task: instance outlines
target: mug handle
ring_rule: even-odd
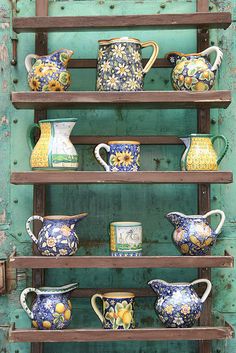
[[[31,319],[33,320],[34,319],[34,315],[32,311],[31,311],[26,303],[26,298],[28,294],[28,293],[33,292],[35,292],[37,295],[39,292],[39,290],[35,288],[30,288],[32,287],[28,288],[27,288],[23,290],[20,296],[20,302],[23,308],[27,314],[30,318]]]
[[[141,43],[142,48],[145,48],[149,46],[153,47],[153,52],[149,60],[143,70],[144,75],[145,74],[150,70],[154,63],[157,58],[159,51],[159,47],[156,42],[152,41],[146,41]]]
[[[217,160],[217,164],[220,164],[221,161],[225,155],[229,147],[229,143],[227,138],[225,136],[221,135],[217,135],[212,138],[212,142],[214,145],[215,140],[219,138],[219,139],[223,140],[224,144],[224,147],[220,154],[219,158]]]
[[[36,215],[34,215],[30,217],[26,222],[26,230],[30,237],[33,241],[33,242],[37,244],[38,242],[38,240],[33,233],[30,228],[30,225],[33,220],[41,220],[39,221],[43,222],[43,217]]]
[[[32,125],[29,129],[27,135],[27,139],[30,150],[32,151],[36,144],[35,142],[34,135],[35,129],[38,128],[40,129],[40,126],[36,123]]]
[[[110,152],[110,146],[104,143],[102,143],[98,145],[95,148],[94,153],[96,158],[99,162],[104,168],[107,172],[110,172],[110,168],[108,164],[101,158],[100,153],[100,149],[102,148],[106,148],[104,149],[108,152]]]
[[[39,56],[35,54],[30,54],[26,56],[25,61],[25,66],[28,73],[32,68],[32,59],[38,59]]]
[[[219,47],[215,46],[212,46],[208,48],[200,53],[203,56],[207,56],[211,54],[211,53],[215,51],[216,53],[216,58],[211,70],[214,71],[216,71],[220,65],[223,57],[223,53]]]
[[[192,282],[191,281],[191,285],[193,285],[201,283],[206,283],[207,285],[207,287],[201,299],[200,299],[203,304],[209,295],[211,291],[212,287],[212,286],[211,282],[207,279],[199,279],[197,280],[196,280]]]
[[[99,298],[102,300],[103,300],[103,296],[100,294],[94,294],[91,299],[91,303],[92,307],[102,323],[104,323],[104,317],[101,312],[98,308],[96,303],[96,299]]]
[[[206,218],[214,214],[220,214],[221,218],[219,225],[217,227],[214,232],[217,234],[219,234],[225,221],[225,213],[221,210],[214,210],[210,211],[204,215],[204,218]]]

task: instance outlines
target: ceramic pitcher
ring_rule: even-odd
[[[181,169],[184,171],[194,171],[200,170],[198,171],[210,170],[208,171],[214,170],[218,170],[218,166],[225,155],[228,149],[228,140],[222,135],[218,135],[214,136],[207,134],[191,134],[189,137],[180,139],[185,143],[186,149],[182,157],[181,162]],[[223,140],[224,146],[221,152],[218,157],[214,147],[214,142],[218,139]]]
[[[111,256],[142,256],[142,224],[139,222],[112,222],[110,225],[110,244]]]
[[[167,214],[166,217],[175,227],[173,235],[173,240],[177,247],[183,255],[195,255],[199,256],[208,254],[211,247],[215,244],[217,237],[221,231],[222,228],[225,221],[225,215],[223,211],[219,210],[213,210],[203,215],[187,215],[177,212],[172,212]],[[212,229],[207,220],[207,217],[218,214],[221,218],[216,230]]]
[[[109,141],[108,144],[102,143],[96,146],[94,153],[96,158],[99,162],[104,168],[108,172],[135,172],[139,170],[140,166],[140,143],[137,141]],[[104,161],[100,154],[100,149],[103,148],[108,152],[108,164]]]
[[[28,81],[30,88],[34,91],[63,91],[67,90],[70,85],[70,74],[67,70],[67,65],[69,60],[73,53],[73,50],[64,49],[60,49],[48,55],[40,56],[34,54],[30,54],[26,56],[25,61],[25,66],[28,73]],[[32,59],[36,60],[32,66]]]
[[[73,118],[66,119],[48,119],[39,121],[39,125],[34,123],[29,130],[28,135],[28,141],[31,151],[30,164],[32,169],[49,170],[69,170],[67,169],[76,170],[78,167],[78,155],[75,148],[70,140],[70,134],[77,120]],[[37,128],[39,127],[41,134],[39,139],[35,146],[34,137],[34,133]]]
[[[199,53],[188,54],[184,54],[180,52],[171,52],[166,55],[166,57],[171,63],[174,67],[172,74],[172,82],[174,90],[199,91],[208,91],[213,87],[215,80],[217,70],[220,65],[222,60],[223,54],[219,47],[213,46]],[[216,57],[215,61],[212,66],[207,57],[214,52],[216,53]]]
[[[28,288],[24,289],[20,296],[20,302],[23,308],[31,320],[34,327],[41,330],[54,330],[63,329],[68,327],[72,319],[71,311],[72,307],[70,300],[69,300],[71,291],[72,291],[78,287],[78,283],[73,283],[60,287],[50,287],[32,288]],[[32,309],[29,308],[26,302],[27,295],[31,292],[35,292],[37,296],[32,306]]]
[[[27,220],[26,225],[26,230],[30,237],[36,245],[41,255],[48,256],[61,256],[74,255],[77,250],[79,242],[78,234],[76,232],[75,227],[78,222],[85,218],[89,214],[85,213],[72,216],[47,216],[43,217],[36,215],[32,216]],[[37,237],[32,232],[30,227],[32,220],[37,220],[41,221],[43,225]]]
[[[134,318],[134,297],[135,297],[133,293],[121,292],[110,292],[112,293],[98,294],[93,295],[91,299],[91,303],[92,307],[99,318],[103,325],[103,328],[108,329],[132,329],[135,327]],[[102,313],[98,308],[96,302],[97,297],[101,299],[103,304],[103,308]]]
[[[99,43],[98,62],[97,67],[97,91],[142,91],[144,83],[144,75],[150,70],[158,55],[159,49],[158,45],[153,41],[142,42],[137,39],[125,37],[115,38],[108,40],[100,40]],[[142,56],[141,49],[149,46],[153,48],[153,52],[145,67],[142,66]]]
[[[211,282],[207,279],[199,279],[194,281],[190,283],[169,283],[165,281],[159,279],[155,279],[148,283],[157,295],[158,299],[155,304],[155,310],[158,316],[161,321],[166,327],[173,328],[185,328],[192,327],[199,318],[202,312],[203,304],[207,298],[210,293],[212,287]],[[207,287],[204,293],[201,298],[197,294],[194,289],[194,285],[201,283],[205,283]]]

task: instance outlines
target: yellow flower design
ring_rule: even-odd
[[[117,87],[118,79],[114,74],[108,78],[107,83],[111,88],[115,88]]]
[[[186,305],[188,304],[183,304],[185,305],[182,305],[181,310],[181,314],[182,312],[185,316],[186,315],[190,313],[190,306]]]
[[[184,254],[188,253],[189,251],[189,246],[186,244],[182,244],[180,248],[181,248],[181,252]]]
[[[44,65],[39,65],[35,67],[34,72],[35,70],[35,75],[41,77],[45,75],[44,70]]]
[[[117,152],[116,154],[112,155],[111,154],[110,160],[112,164],[113,165],[118,166],[116,165],[120,166],[123,161],[123,156],[121,152]]]
[[[138,85],[137,81],[133,78],[131,79],[127,82],[128,86],[131,90],[135,90],[138,86]]]
[[[124,45],[123,47],[122,44],[118,44],[120,45],[114,45],[114,49],[113,47],[112,51],[114,55],[114,56],[119,57],[123,57],[121,56],[125,53],[124,49],[125,49]]]
[[[34,91],[37,91],[39,89],[40,85],[40,84],[39,80],[35,78],[31,78],[29,82],[29,84],[30,88]]]
[[[64,224],[61,228],[61,230],[64,236],[69,236],[71,231],[70,227],[69,227],[65,225]]]
[[[131,152],[125,151],[123,152],[122,153],[121,157],[122,161],[122,165],[123,163],[126,166],[130,166],[128,165],[132,164],[133,160],[133,156]]]
[[[143,71],[141,69],[137,69],[139,70],[136,70],[135,74],[138,79],[142,79],[143,75]]]
[[[101,48],[100,50],[99,48],[98,54],[98,58],[101,59],[102,59],[104,54],[104,50]]]
[[[117,70],[117,74],[121,75],[122,76],[126,76],[127,74],[128,72],[129,74],[129,69],[127,65],[123,64],[119,64],[119,66],[115,68]]]
[[[48,85],[49,92],[50,91],[64,91],[63,87],[61,85],[58,81],[54,80],[51,80]]]
[[[56,242],[54,238],[50,237],[51,238],[48,238],[46,242],[48,247],[54,247],[56,244]]]
[[[105,61],[101,66],[101,68],[102,72],[106,72],[110,69],[110,65],[109,61]]]
[[[173,311],[173,306],[172,305],[168,305],[165,307],[165,311],[169,314],[171,314]]]
[[[140,55],[138,51],[134,51],[133,55],[132,55],[135,62],[137,62],[141,60],[141,59]]]

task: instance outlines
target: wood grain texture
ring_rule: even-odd
[[[148,341],[169,340],[170,338],[173,340],[186,340],[225,339],[232,338],[233,332],[231,327],[209,327],[182,328],[155,328],[123,330],[115,330],[93,329],[85,328],[87,329],[70,329],[53,331],[53,330],[46,331],[31,329],[21,329],[11,330],[9,336],[10,341],[17,342],[89,342],[127,341]]]
[[[160,108],[221,108],[226,108],[231,102],[231,91],[214,91],[198,92],[176,91],[154,91],[132,92],[98,92],[88,91],[84,92],[76,91],[71,92],[12,92],[11,97],[12,102],[15,108],[22,109],[31,109],[70,108],[74,108],[87,105],[88,109],[93,105],[106,105],[115,104],[119,105],[134,104],[137,106],[143,104],[151,105],[152,104]]]
[[[10,258],[10,264],[15,268],[185,268],[220,267],[233,267],[234,260],[232,256],[157,256],[126,257],[98,256],[66,256],[56,257],[34,256],[18,256]]]
[[[167,171],[162,172],[156,171],[134,172],[90,172],[70,171],[66,172],[60,171],[33,171],[29,172],[15,172],[11,174],[11,183],[14,184],[96,184],[102,183],[111,184],[115,183],[132,184],[136,183],[147,184],[162,184],[175,183],[173,184],[206,183],[231,183],[233,179],[231,172],[197,172]]]
[[[170,26],[189,28],[200,27],[217,28],[227,28],[231,23],[231,13],[227,12],[213,13],[206,13],[208,12],[199,14],[195,13],[181,14],[166,14],[144,15],[109,16],[82,16],[50,17],[31,17],[13,18],[13,28],[16,33],[27,32],[44,32],[51,31],[61,32],[77,30],[83,28],[99,28],[132,27],[157,26],[172,27]]]

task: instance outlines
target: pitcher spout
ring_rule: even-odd
[[[186,215],[183,214],[178,212],[171,212],[165,215],[167,216],[165,216],[169,221],[172,224],[176,226],[178,226],[181,221],[186,218]]]
[[[180,139],[184,144],[188,149],[190,146],[190,139],[191,141],[190,137],[180,137]]]
[[[166,54],[165,57],[172,65],[172,66],[176,66],[176,64],[179,63],[177,62],[181,60],[184,55],[183,53],[179,52],[170,52]]]
[[[165,280],[155,279],[150,281],[149,280],[148,284],[152,289],[158,296],[164,296],[164,294],[166,291],[167,287],[169,287],[169,283],[164,281]]]

